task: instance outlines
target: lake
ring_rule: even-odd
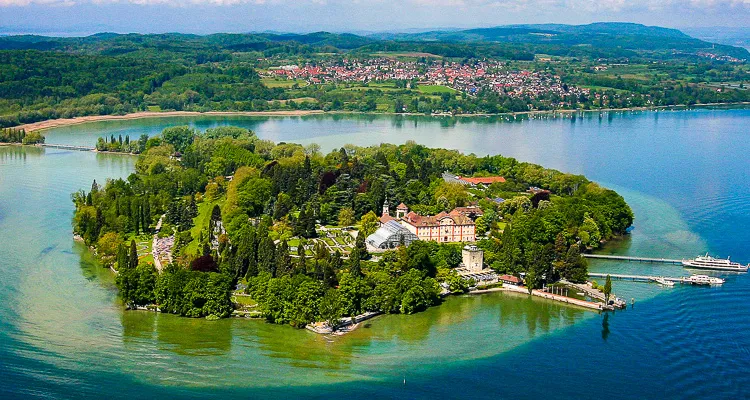
[[[24,147],[0,147],[0,302],[0,398],[35,397],[73,398],[214,397],[305,397],[355,396],[416,398],[555,397],[564,398],[741,398],[750,382],[750,314],[746,302],[750,287],[748,275],[722,274],[727,284],[718,288],[674,287],[614,281],[614,290],[620,297],[636,299],[634,307],[606,315],[507,293],[449,298],[444,304],[413,316],[381,316],[351,334],[332,338],[260,321],[230,319],[211,322],[143,312],[123,312],[110,272],[97,265],[84,247],[72,242],[70,193],[106,179],[131,174],[135,157]],[[479,155],[499,154],[586,176],[623,194],[637,216],[631,236],[606,245],[609,253],[682,259],[705,251],[750,263],[749,109],[590,113],[575,117],[526,119],[317,115],[305,117],[189,117],[97,122],[46,131],[48,143],[93,145],[99,136],[157,134],[165,127],[187,123],[201,129],[225,124],[251,128],[264,140],[320,144],[325,152],[348,143],[364,145],[412,140],[433,147],[453,148]],[[593,271],[675,275],[688,273],[678,266],[601,261],[589,263]]]

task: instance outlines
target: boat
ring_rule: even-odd
[[[724,279],[719,278],[715,277],[711,277],[706,275],[692,275],[682,280],[686,283],[697,285],[720,285],[724,283]]]
[[[659,285],[668,287],[672,287],[676,284],[674,282],[667,280],[662,277],[659,277],[655,278],[655,280]]]
[[[715,258],[707,254],[704,256],[699,256],[693,259],[681,261],[683,266],[689,268],[720,270],[743,272],[747,272],[750,265],[745,265],[735,262],[731,262],[729,258],[725,259]]]

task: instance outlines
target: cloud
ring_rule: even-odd
[[[165,5],[179,7],[202,6],[228,6],[244,4],[272,7],[296,6],[294,7],[306,6],[357,7],[365,10],[371,7],[408,7],[415,10],[443,9],[447,8],[480,10],[485,9],[504,9],[511,13],[523,11],[547,11],[562,10],[586,12],[620,12],[634,10],[693,9],[713,9],[718,10],[728,7],[735,9],[750,9],[750,0],[353,0],[189,0],[0,0],[0,7],[39,5],[70,5],[85,4],[104,5],[108,4]]]

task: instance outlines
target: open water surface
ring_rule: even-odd
[[[449,298],[444,304],[417,315],[379,317],[347,336],[328,338],[305,331],[248,320],[203,321],[145,312],[123,312],[109,271],[97,266],[85,249],[72,242],[70,193],[108,177],[126,177],[133,169],[134,157],[23,147],[0,147],[0,398],[43,397],[61,398],[240,397],[339,397],[464,398],[468,397],[559,398],[743,398],[750,383],[749,275],[722,274],[728,282],[720,288],[667,287],[615,281],[614,290],[620,297],[637,299],[632,309],[606,315],[507,293]],[[299,118],[195,117],[99,122],[47,131],[48,143],[92,145],[98,136],[155,134],[168,125],[189,124],[201,128],[229,124],[248,127],[267,140],[320,144],[325,151],[350,143],[361,145],[412,140],[434,147],[454,148],[480,155],[498,153],[589,177],[622,193],[637,216],[632,235],[605,248],[610,253],[680,258],[706,251],[750,263],[750,139],[750,109],[587,114],[583,117],[510,121],[500,118],[443,118],[371,116],[316,116]],[[590,266],[595,271],[680,275],[689,273],[677,266],[597,261]]]

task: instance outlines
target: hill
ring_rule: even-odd
[[[740,59],[750,59],[750,54],[746,49],[707,42],[690,36],[678,30],[674,29],[630,23],[593,23],[585,25],[542,24],[532,25],[512,25],[454,31],[434,31],[410,34],[380,35],[381,39],[410,42],[436,41],[445,42],[478,42],[521,43],[532,46],[536,52],[558,55],[595,55],[596,50],[605,53],[610,53],[614,50],[622,50],[621,55],[663,59],[709,51],[714,54],[731,56]],[[574,47],[588,47],[592,50],[582,52]]]

